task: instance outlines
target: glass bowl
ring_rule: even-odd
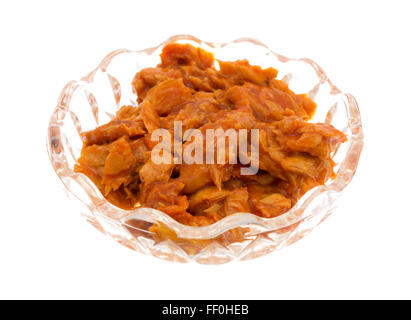
[[[194,261],[207,264],[226,263],[233,260],[246,260],[255,258],[289,245],[303,237],[324,220],[335,209],[335,201],[354,175],[363,145],[363,135],[359,109],[353,96],[342,92],[334,86],[320,67],[309,59],[291,59],[275,53],[262,43],[254,39],[244,38],[227,43],[215,43],[205,42],[188,35],[173,36],[156,47],[137,51],[121,49],[108,54],[96,68],[78,81],[70,81],[62,91],[48,127],[47,147],[52,165],[70,195],[80,200],[82,212],[88,221],[99,230],[131,249],[171,261],[185,262]],[[290,89],[297,93],[307,93],[317,104],[317,111],[311,121],[329,123],[347,135],[348,141],[340,146],[333,156],[337,178],[309,191],[286,214],[273,218],[262,218],[250,213],[239,213],[231,215],[210,226],[196,227],[182,225],[161,211],[143,207],[128,211],[116,207],[109,203],[86,175],[72,171],[82,147],[80,132],[90,130],[111,120],[121,105],[137,105],[131,83],[135,74],[143,68],[156,66],[160,61],[159,55],[165,45],[172,42],[189,43],[214,53],[217,59],[232,61],[247,58],[251,64],[276,68],[279,72],[277,77],[289,84]],[[169,236],[159,239],[148,228],[154,224],[160,224],[169,230]]]

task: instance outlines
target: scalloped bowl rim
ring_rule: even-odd
[[[308,192],[287,212],[279,216],[271,218],[265,218],[249,213],[235,213],[222,219],[211,225],[196,227],[181,224],[166,214],[153,208],[141,207],[131,210],[124,210],[113,205],[104,198],[101,193],[91,182],[88,177],[78,173],[74,173],[59,175],[55,166],[55,154],[50,150],[51,143],[50,139],[52,127],[54,123],[52,115],[49,125],[47,139],[47,150],[54,169],[68,191],[84,204],[89,207],[86,203],[67,186],[64,179],[69,178],[74,179],[80,175],[82,180],[84,176],[93,190],[98,193],[90,199],[98,209],[96,213],[110,219],[115,219],[104,213],[115,211],[123,224],[127,225],[127,221],[135,219],[161,222],[174,231],[180,238],[191,239],[211,239],[233,228],[254,225],[264,227],[268,232],[288,227],[312,216],[302,217],[302,212],[316,197],[323,193],[330,192],[340,192],[350,183],[357,167],[363,144],[363,136],[361,119],[357,103],[352,95],[341,91],[333,84],[319,65],[310,59],[306,58],[289,58],[274,52],[261,42],[251,38],[240,38],[230,42],[206,42],[190,35],[177,35],[169,38],[157,46],[141,50],[118,49],[106,55],[98,66],[78,81],[70,81],[63,89],[53,114],[63,111],[65,116],[70,108],[62,108],[60,102],[83,82],[88,83],[92,82],[94,75],[98,69],[105,71],[113,58],[122,53],[152,53],[167,44],[179,41],[191,41],[210,48],[220,48],[233,43],[248,42],[266,49],[282,62],[295,61],[304,62],[314,69],[320,84],[327,82],[334,94],[341,95],[348,103],[347,109],[349,122],[347,127],[352,131],[357,131],[355,139],[350,139],[348,148],[335,179],[329,184],[315,187]],[[343,165],[351,160],[349,173],[344,172]],[[134,228],[130,224],[128,227]]]

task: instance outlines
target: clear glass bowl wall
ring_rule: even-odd
[[[363,144],[363,134],[358,106],[352,95],[343,93],[331,83],[322,69],[310,59],[291,59],[275,53],[259,41],[251,39],[240,39],[227,43],[211,43],[202,41],[192,36],[183,35],[172,37],[156,47],[138,51],[120,49],[107,55],[98,67],[78,81],[70,81],[63,90],[49,124],[47,146],[52,165],[68,192],[81,206],[81,212],[93,226],[129,248],[167,260],[182,262],[194,261],[207,264],[225,263],[236,259],[241,260],[252,259],[289,245],[303,237],[324,220],[335,208],[335,201],[351,180],[355,172]],[[233,61],[246,58],[250,63],[264,67],[273,67],[279,70],[278,78],[288,83],[291,90],[297,93],[307,93],[318,105],[316,113],[311,122],[327,122],[348,135],[348,142],[341,145],[333,156],[336,166],[337,177],[305,194],[290,211],[281,216],[268,219],[259,217],[250,213],[240,213],[229,216],[212,225],[204,227],[193,227],[182,225],[158,210],[147,208],[137,208],[131,211],[122,210],[110,204],[87,177],[72,170],[82,148],[81,131],[91,130],[110,121],[122,105],[137,105],[131,82],[136,73],[143,68],[156,66],[160,61],[160,54],[164,45],[171,42],[190,43],[213,53],[220,60]],[[165,224],[178,237],[157,242],[148,228],[153,224]],[[233,229],[246,230],[245,239],[239,242],[226,236]]]

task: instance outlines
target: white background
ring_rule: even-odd
[[[364,298],[411,298],[411,186],[410,164],[411,130],[411,47],[410,43],[411,9],[409,1],[201,1],[1,1],[0,8],[0,135],[2,141],[0,155],[0,298],[80,298],[189,299]],[[170,35],[188,33],[208,41],[228,41],[245,36],[260,39],[275,51],[291,57],[308,57],[319,63],[338,87],[353,94],[358,100],[364,124],[365,145],[356,176],[344,194],[339,209],[310,235],[286,249],[255,260],[216,266],[171,263],[133,252],[111,240],[88,225],[66,196],[48,160],[45,145],[47,123],[56,103],[60,91],[68,80],[77,79],[92,69],[110,51],[120,48],[141,49],[158,44]]]

